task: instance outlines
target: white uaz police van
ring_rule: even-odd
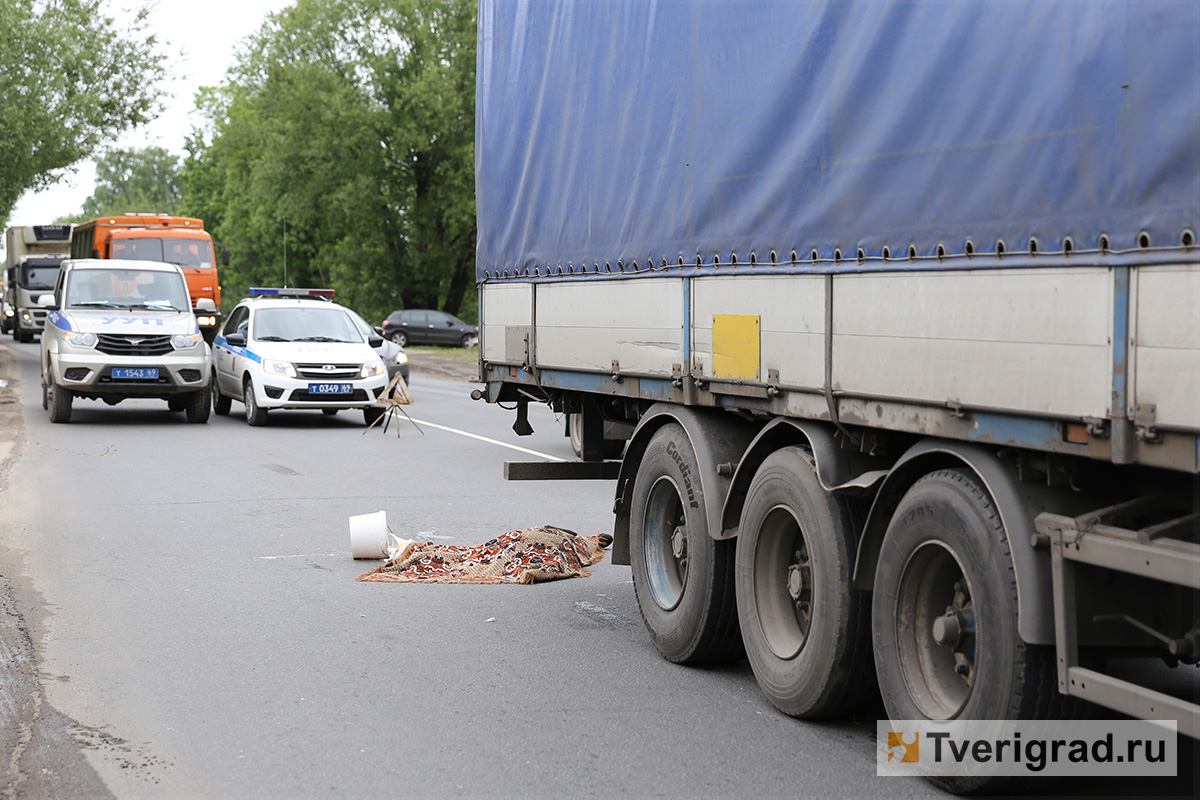
[[[63,261],[53,295],[42,295],[38,303],[49,311],[41,342],[43,404],[54,423],[70,421],[73,398],[99,399],[112,406],[127,398],[165,398],[172,410],[185,410],[188,422],[207,423],[211,405],[212,354],[199,329],[182,271],[173,264],[143,261],[81,259]],[[213,303],[201,299],[201,311]]]

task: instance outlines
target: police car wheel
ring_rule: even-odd
[[[174,412],[183,411],[187,406],[187,402],[182,398],[171,398],[167,400],[168,410]]]
[[[333,416],[338,413],[339,409],[335,408],[322,408],[322,413],[327,416]]]
[[[220,416],[224,416],[230,414],[232,399],[222,394],[216,381],[215,372],[211,382],[212,389],[213,411]]]
[[[212,405],[211,398],[211,383],[203,389],[188,396],[186,400],[186,418],[189,423],[203,424],[208,422]]]
[[[48,403],[49,407],[49,418],[52,423],[65,423],[71,421],[73,393],[69,390],[60,387],[53,383],[53,375],[49,377],[50,383]]]
[[[245,416],[249,425],[254,426],[258,426],[265,425],[267,417],[267,410],[258,406],[255,399],[253,384],[251,380],[247,378],[244,383],[243,392],[243,401],[245,409]]]

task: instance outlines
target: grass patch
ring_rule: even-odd
[[[479,351],[478,347],[463,348],[459,347],[446,347],[423,345],[421,346],[409,346],[405,347],[406,352],[410,354],[417,353],[428,354],[464,363],[476,363],[479,359]]]

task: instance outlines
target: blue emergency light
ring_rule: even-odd
[[[332,298],[335,294],[335,290],[331,289],[274,287],[250,287],[248,293],[252,296],[304,297],[315,297]]]

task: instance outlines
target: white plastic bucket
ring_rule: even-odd
[[[379,559],[387,557],[388,529],[385,511],[379,511],[373,513],[349,517],[349,524],[352,556],[356,559]]]

